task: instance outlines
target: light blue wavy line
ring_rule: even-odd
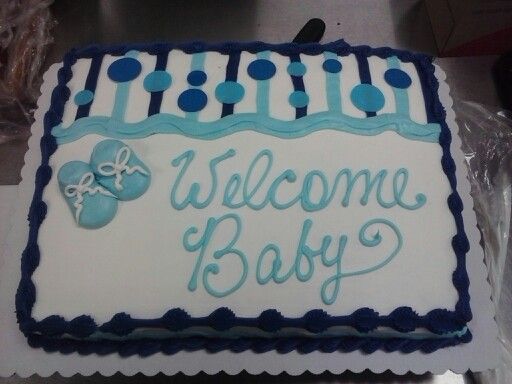
[[[439,124],[431,123],[422,125],[412,121],[408,117],[395,114],[384,114],[362,119],[331,112],[321,112],[290,121],[284,121],[254,113],[242,113],[234,115],[229,115],[219,120],[210,122],[199,122],[169,114],[164,113],[153,115],[140,122],[130,123],[119,121],[106,116],[91,116],[78,119],[65,129],[60,124],[52,129],[52,133],[58,144],[70,143],[88,134],[99,134],[106,137],[126,139],[141,138],[160,133],[177,134],[200,139],[211,140],[238,132],[248,130],[266,134],[281,138],[294,138],[301,137],[319,130],[328,129],[362,135],[377,135],[386,131],[394,131],[405,138],[420,141],[437,143],[441,128]]]

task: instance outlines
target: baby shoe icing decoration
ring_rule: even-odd
[[[118,140],[109,139],[99,142],[94,148],[91,157],[91,166],[98,182],[116,196],[119,200],[132,200],[139,197],[148,189],[151,179],[151,175],[149,170],[142,161],[141,162],[130,147]]]
[[[99,228],[109,223],[114,217],[117,211],[118,202],[115,196],[96,181],[90,165],[81,161],[70,161],[62,166],[59,171],[57,177],[60,189],[64,196],[78,225],[90,229]]]

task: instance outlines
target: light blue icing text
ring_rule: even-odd
[[[422,192],[415,193],[413,199],[407,197],[407,191],[409,172],[405,167],[392,171],[392,178],[389,170],[383,169],[372,173],[368,168],[356,171],[346,168],[340,169],[332,181],[322,170],[312,170],[306,173],[302,181],[287,200],[278,198],[279,191],[283,184],[293,184],[297,182],[297,173],[291,169],[286,169],[270,179],[274,156],[271,150],[265,149],[259,152],[249,165],[245,173],[238,172],[231,174],[225,186],[220,187],[218,180],[218,168],[226,161],[236,155],[235,149],[229,149],[224,153],[209,160],[209,180],[201,182],[193,181],[186,192],[182,191],[182,183],[195,156],[195,151],[189,150],[172,160],[171,164],[175,167],[181,167],[171,189],[171,206],[180,211],[190,205],[197,209],[205,208],[213,201],[218,193],[222,193],[222,205],[233,210],[246,206],[254,210],[260,210],[269,205],[277,209],[283,210],[299,203],[304,211],[312,212],[324,209],[333,202],[347,208],[353,201],[356,188],[358,192],[359,204],[365,206],[373,196],[380,206],[387,209],[398,206],[408,210],[420,209],[428,200]],[[321,190],[320,196],[312,196],[315,186]],[[385,197],[384,189],[386,185],[392,192]],[[264,169],[258,173],[256,169]],[[204,196],[201,200],[200,195]]]
[[[286,272],[282,272],[283,266],[281,251],[279,245],[272,243],[267,244],[259,254],[254,273],[257,281],[261,285],[269,284],[271,280],[277,284],[282,284],[293,276],[299,281],[304,283],[309,281],[313,276],[315,271],[315,262],[318,258],[324,267],[332,268],[332,274],[323,281],[320,290],[320,295],[323,302],[328,305],[333,304],[339,296],[342,278],[367,274],[378,270],[390,262],[399,252],[403,243],[401,232],[393,222],[383,218],[376,218],[368,221],[362,225],[359,231],[359,243],[365,247],[378,247],[382,242],[382,236],[379,229],[386,228],[394,234],[393,249],[381,251],[381,255],[370,265],[357,269],[345,270],[342,265],[342,260],[349,241],[348,237],[343,234],[339,236],[335,252],[330,251],[333,240],[332,236],[326,234],[318,245],[313,246],[310,242],[309,235],[314,222],[310,219],[306,219],[303,223],[294,260],[288,268]],[[193,272],[188,285],[189,291],[195,291],[198,287],[198,280],[201,280],[205,290],[211,295],[218,298],[227,296],[241,288],[247,280],[249,271],[249,264],[247,254],[236,246],[242,230],[242,220],[238,214],[230,213],[218,218],[209,218],[202,234],[198,234],[200,230],[194,225],[187,229],[183,237],[183,246],[189,252],[197,254]],[[221,275],[222,271],[217,261],[227,256],[232,256],[224,263],[237,262],[240,266],[239,278],[222,289],[215,288],[210,280],[211,275]],[[217,250],[211,250],[214,236],[222,232],[222,237],[228,239],[227,244],[219,246]],[[264,264],[265,258],[271,258],[269,270],[265,271]],[[208,262],[207,258],[214,259]],[[193,240],[194,235],[197,239]]]

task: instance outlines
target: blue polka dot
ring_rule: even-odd
[[[136,78],[140,73],[142,68],[140,62],[134,58],[124,57],[113,62],[109,67],[107,72],[110,79],[116,82],[124,82],[132,80]]]
[[[234,104],[238,102],[243,98],[245,91],[244,87],[238,83],[230,81],[225,82],[221,83],[216,87],[215,94],[216,97],[219,102],[227,104]]]
[[[188,89],[180,94],[178,98],[178,105],[183,111],[188,112],[196,112],[202,110],[206,106],[207,102],[207,95],[202,90],[198,89]]]
[[[155,71],[148,74],[145,78],[143,84],[145,90],[149,92],[154,92],[163,91],[169,88],[172,82],[171,75],[165,71]]]
[[[309,97],[305,92],[301,91],[296,91],[292,93],[291,93],[289,97],[289,102],[293,107],[297,108],[301,108],[305,106],[309,103]]]
[[[324,71],[331,73],[337,73],[341,71],[342,67],[342,65],[338,60],[334,59],[329,59],[325,60],[322,67],[323,67]]]
[[[193,86],[200,86],[204,84],[206,82],[207,76],[205,72],[199,70],[195,70],[195,71],[190,72],[187,78],[188,83]]]
[[[299,62],[291,62],[287,67],[287,72],[292,76],[303,76],[306,72],[306,67],[303,63]]]
[[[94,95],[90,90],[81,90],[75,95],[74,100],[75,104],[79,106],[88,104],[93,101]]]
[[[271,61],[264,59],[259,59],[250,63],[248,67],[247,71],[250,77],[256,80],[265,80],[269,79],[275,75],[276,69],[275,65]]]
[[[412,81],[410,77],[407,73],[399,69],[393,68],[387,70],[384,75],[385,81],[393,87],[402,89],[407,88],[411,85]]]
[[[380,90],[374,86],[369,84],[360,84],[353,88],[351,95],[351,99],[354,105],[359,109],[366,112],[376,112],[381,109],[384,105],[385,100],[384,96]]]

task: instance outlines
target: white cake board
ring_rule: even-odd
[[[115,354],[106,356],[50,353],[29,347],[16,322],[14,308],[14,298],[20,275],[20,256],[26,242],[28,228],[26,219],[29,205],[33,195],[35,172],[40,162],[39,142],[43,131],[43,117],[49,106],[51,92],[56,84],[57,70],[61,64],[55,64],[46,72],[38,106],[23,170],[11,231],[3,257],[0,261],[0,376],[9,376],[15,373],[23,377],[38,374],[45,377],[57,372],[66,377],[76,374],[91,375],[97,372],[108,377],[118,371],[126,375],[133,375],[140,372],[146,375],[154,375],[160,372],[170,375],[181,372],[189,376],[201,372],[213,374],[223,371],[229,374],[236,374],[244,370],[252,374],[266,372],[274,375],[285,372],[296,376],[306,371],[319,374],[327,370],[332,373],[341,373],[345,371],[360,372],[366,369],[379,373],[388,369],[397,374],[412,372],[418,374],[428,372],[439,374],[449,369],[459,374],[468,370],[480,371],[496,367],[498,354],[497,330],[494,318],[494,310],[490,297],[491,293],[487,278],[487,270],[483,262],[483,251],[479,244],[480,234],[476,226],[476,221],[462,151],[448,86],[445,82],[446,74],[436,65],[436,75],[439,80],[441,100],[447,111],[447,121],[453,135],[451,151],[457,167],[458,191],[464,203],[463,217],[471,247],[467,257],[467,268],[470,279],[470,291],[473,319],[469,324],[473,337],[472,342],[426,354],[419,352],[407,354],[378,351],[368,356],[360,352],[344,353],[329,353],[315,352],[303,355],[296,352],[281,354],[274,351],[258,354],[248,351],[240,353],[229,352],[209,353],[205,351],[188,352],[184,351],[168,356],[159,353],[144,359],[137,356],[122,358]]]

